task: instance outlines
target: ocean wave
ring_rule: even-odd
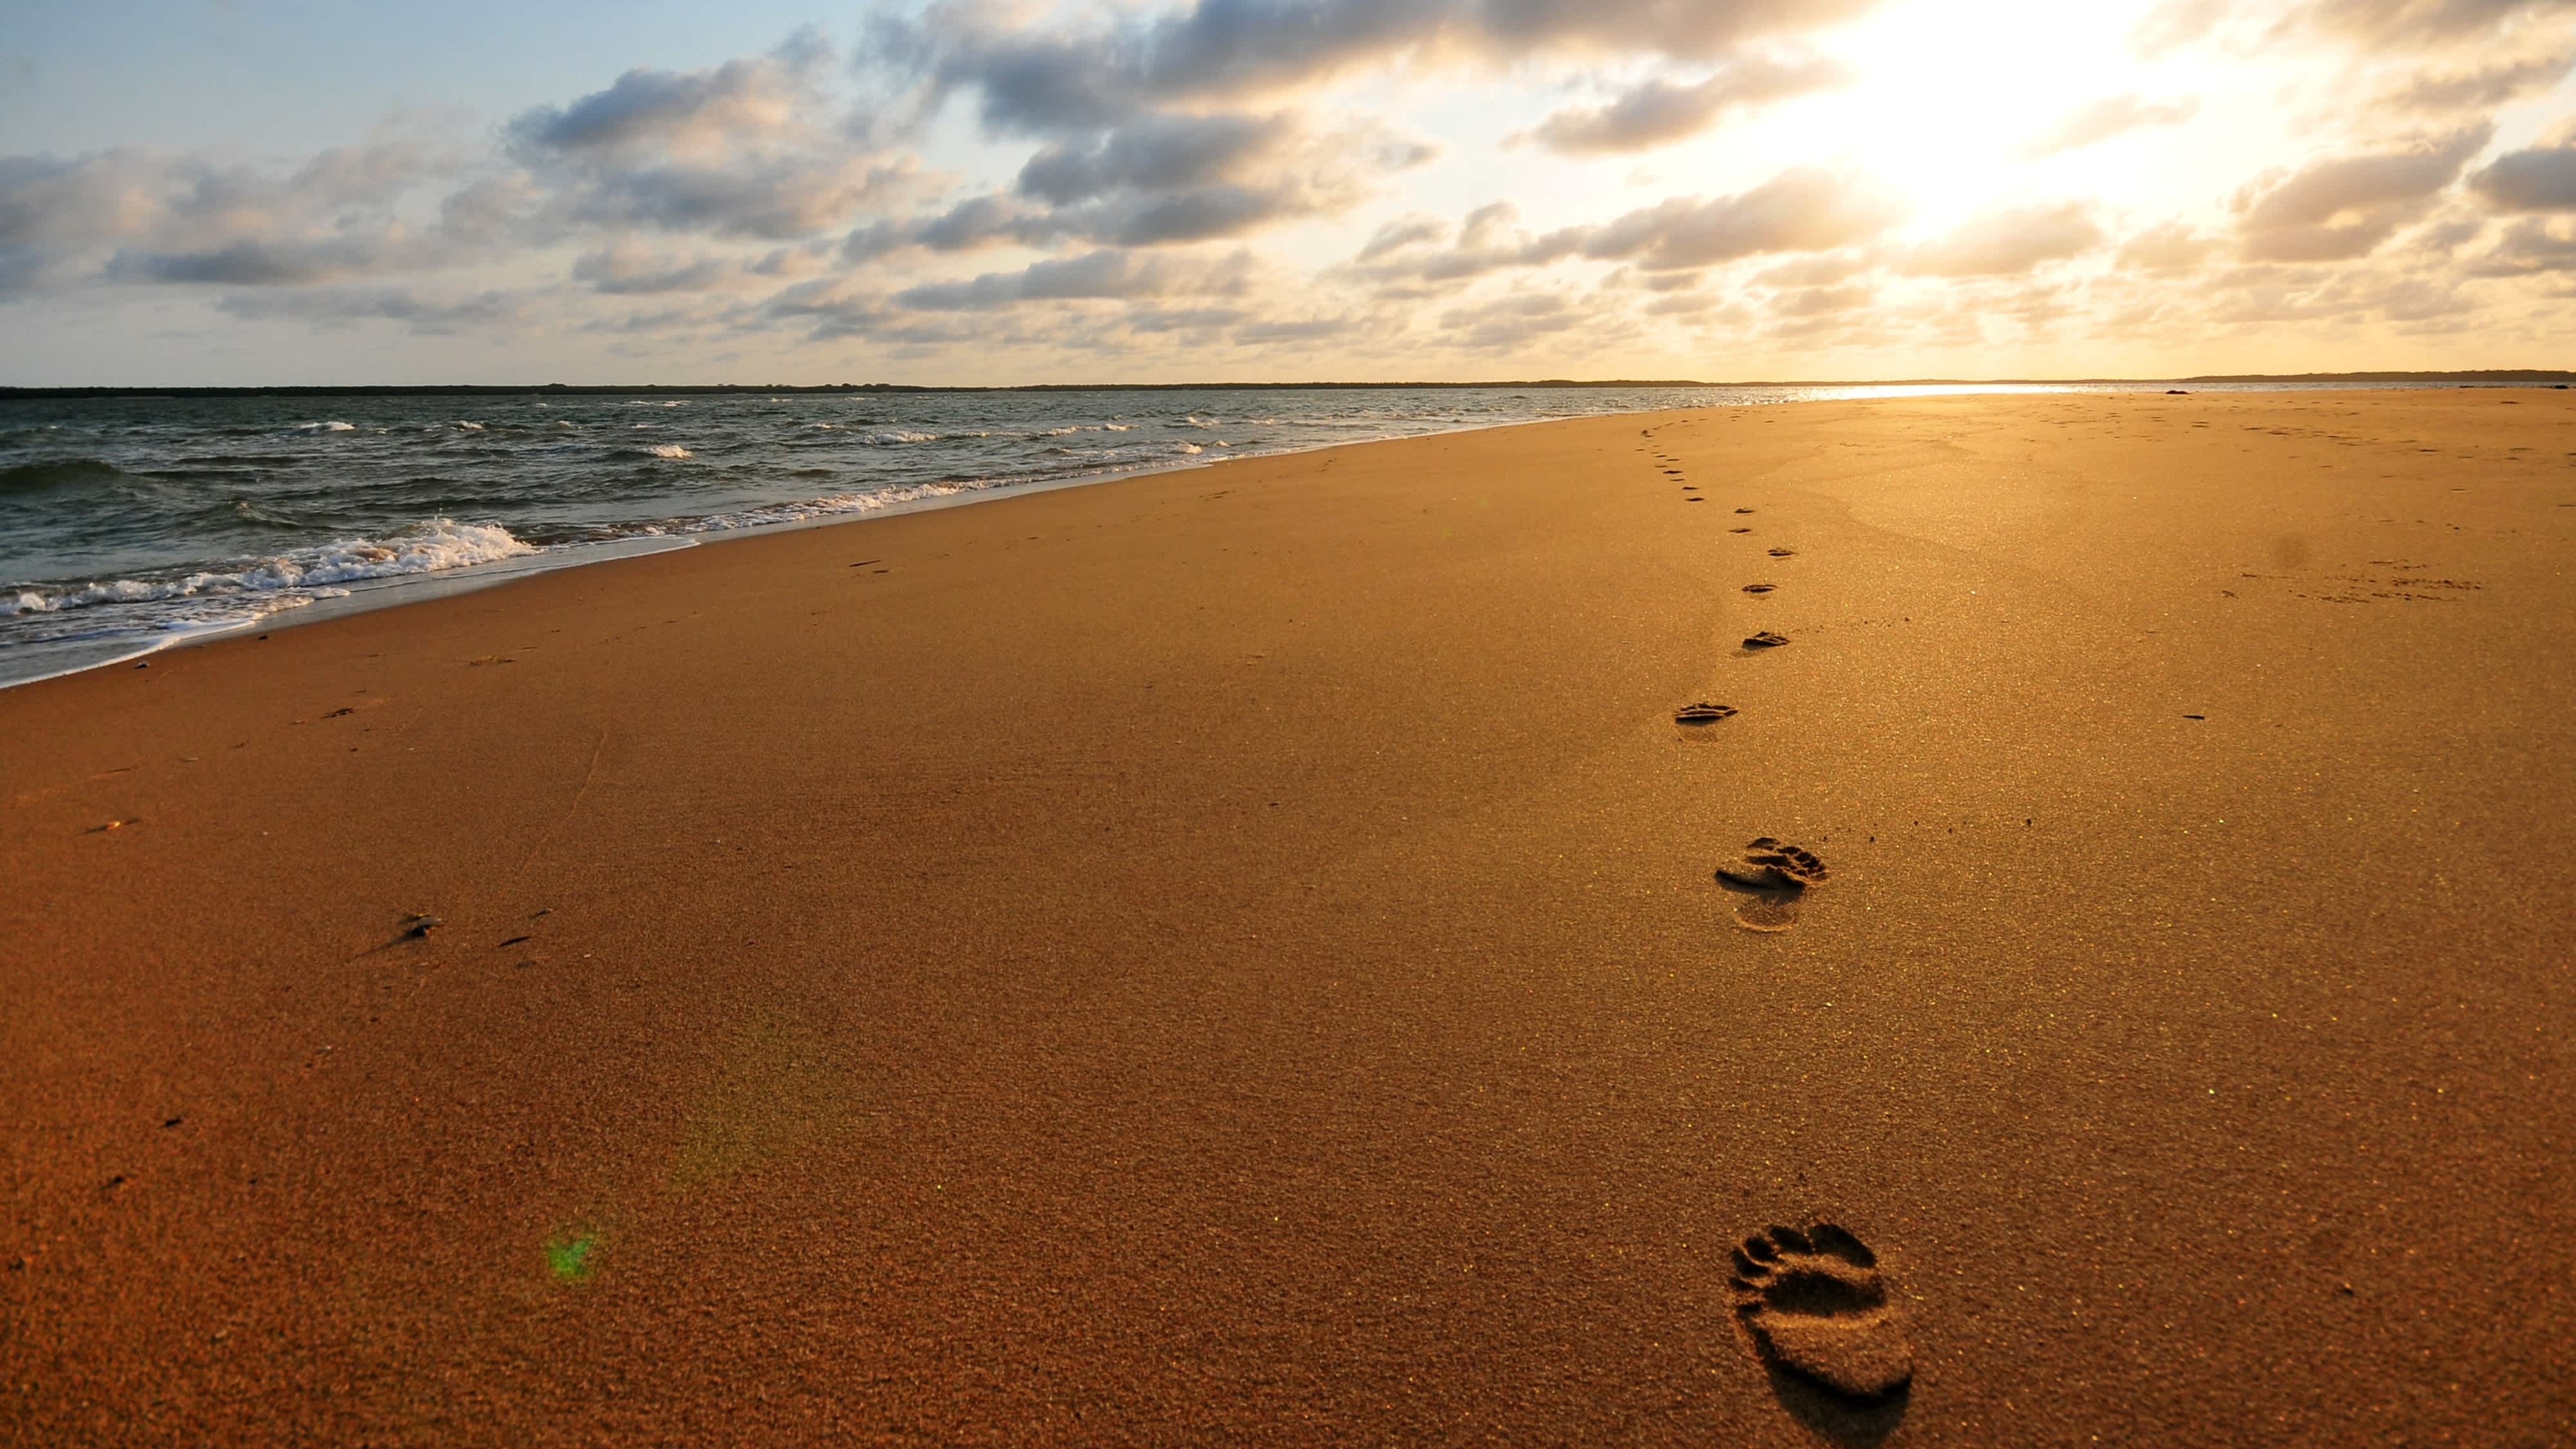
[[[294,425],[290,431],[310,434],[315,433],[342,433],[356,431],[356,425],[345,421],[333,420],[329,421],[308,422]]]
[[[0,469],[0,496],[17,493],[30,493],[60,488],[84,487],[131,476],[104,460],[88,458],[73,458],[54,461],[22,464]]]
[[[653,456],[667,460],[686,460],[694,457],[692,451],[684,446],[676,444],[656,444],[647,451]]]
[[[185,599],[295,593],[299,602],[330,595],[329,586],[401,575],[434,573],[529,554],[537,550],[498,525],[465,523],[442,517],[411,524],[379,539],[351,539],[277,555],[236,571],[205,571],[172,578],[93,582],[51,593],[21,588],[5,601],[4,614],[55,613],[104,605],[159,603]]]
[[[1204,450],[1201,446],[1187,441],[1175,441],[1174,448],[1180,453],[1186,456],[1193,456],[1202,454]]]
[[[1008,486],[1003,480],[975,479],[886,487],[865,492],[834,495],[793,503],[771,505],[688,520],[675,520],[647,532],[698,533],[777,525],[839,515],[874,512],[899,504]]]

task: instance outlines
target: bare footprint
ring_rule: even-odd
[[[1786,637],[1765,629],[1743,640],[1743,647],[1755,650],[1767,649],[1785,646],[1790,642]]]
[[[1808,850],[1765,836],[1751,841],[1740,864],[1719,867],[1717,874],[1722,879],[1749,889],[1801,889],[1824,882],[1830,875],[1820,858]]]
[[[1698,726],[1716,723],[1731,717],[1738,712],[1731,706],[1700,702],[1687,705],[1674,714],[1675,723],[1683,725]]]
[[[1764,1362],[1800,1375],[1850,1399],[1866,1402],[1886,1399],[1910,1385],[1913,1367],[1909,1328],[1901,1308],[1891,1303],[1874,1255],[1853,1233],[1828,1222],[1801,1229],[1775,1225],[1746,1239],[1733,1255],[1736,1308]]]
[[[1797,923],[1799,907],[1807,890],[1829,878],[1824,864],[1813,853],[1767,836],[1752,841],[1738,862],[1717,868],[1715,876],[1728,890],[1742,897],[1735,907],[1736,923],[1749,930],[1765,933],[1785,932]]]

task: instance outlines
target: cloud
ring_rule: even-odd
[[[1692,268],[1768,253],[1832,250],[1874,238],[1903,218],[1904,206],[1868,182],[1851,175],[1800,166],[1744,193],[1708,200],[1678,199],[1636,211],[1582,234],[1579,248],[1586,257],[1633,261],[1646,270]]]
[[[1482,350],[1501,350],[1513,348],[1599,320],[1596,311],[1578,306],[1574,300],[1560,293],[1522,293],[1454,309],[1440,316],[1440,325],[1466,346]]]
[[[2093,217],[2095,206],[2091,201],[2068,201],[2046,206],[2014,207],[1975,217],[1944,236],[1912,250],[1902,258],[1899,269],[1911,275],[1949,277],[2009,276],[2026,273],[2043,263],[2070,258],[2100,248],[2107,239]]]
[[[819,278],[787,287],[760,306],[758,320],[805,325],[810,341],[829,341],[874,335],[894,321],[896,315],[877,292],[855,288],[844,278]]]
[[[2479,39],[2511,23],[2531,18],[2576,13],[2576,0],[2316,0],[2292,14],[2286,25],[2320,30],[2371,47],[2388,48]]]
[[[1530,134],[1541,145],[1564,154],[1579,155],[1641,151],[1683,139],[1710,128],[1727,110],[1752,107],[1850,83],[1853,74],[1841,62],[1820,58],[1786,60],[1752,57],[1694,84],[1680,85],[1659,78],[1635,87],[1604,108],[1560,110],[1547,118]]]
[[[1409,234],[1403,246],[1379,247],[1373,241],[1345,270],[1377,285],[1383,298],[1421,297],[1497,271],[1539,267],[1574,258],[1632,264],[1649,287],[1657,274],[1695,271],[1712,265],[1763,254],[1830,251],[1874,238],[1901,219],[1904,207],[1861,178],[1809,168],[1794,168],[1744,193],[1711,199],[1679,198],[1632,211],[1601,225],[1565,227],[1535,237],[1516,226],[1520,211],[1510,202],[1489,203],[1466,216],[1452,247],[1422,251],[1420,234]]]
[[[388,320],[404,323],[414,334],[441,335],[514,326],[526,322],[531,298],[523,292],[489,290],[443,298],[422,296],[401,288],[256,291],[228,294],[218,304],[225,313],[246,321],[287,321],[322,327],[347,326],[361,321]]]
[[[2237,198],[2240,237],[2246,257],[2256,261],[2311,262],[2358,258],[2374,250],[2402,226],[2423,216],[2435,194],[2448,186],[2491,137],[2492,127],[2480,125],[2394,151],[2314,160],[2278,183],[2248,190]]]
[[[645,226],[664,231],[771,240],[803,239],[845,224],[853,214],[917,195],[923,179],[910,162],[858,156],[784,155],[735,159],[723,164],[669,164],[607,170],[575,180],[552,204],[552,214],[572,223],[597,227]]]
[[[1234,178],[1276,150],[1298,129],[1293,118],[1280,114],[1259,117],[1236,114],[1196,115],[1155,115],[1142,117],[1077,144],[1048,146],[1031,157],[1022,167],[1015,186],[1019,192],[1061,206],[1091,200],[1110,192],[1182,189]]]
[[[2093,145],[2129,131],[2152,126],[2177,125],[2191,120],[2200,110],[2196,96],[2168,102],[2151,102],[2134,93],[2100,99],[2079,108],[2021,147],[2020,154],[2026,160]]]
[[[109,261],[104,272],[108,280],[248,286],[309,285],[354,276],[435,265],[445,250],[439,243],[411,243],[398,232],[392,235],[366,235],[283,241],[239,240],[218,248],[179,252],[119,251]]]
[[[2543,273],[2576,272],[2576,226],[2533,217],[2510,226],[2491,251],[2471,262],[2470,275],[2486,277],[2517,277]]]
[[[2178,221],[2166,221],[2132,236],[2117,253],[2116,264],[2121,270],[2168,274],[2195,270],[2218,251],[2220,243],[2201,235],[2189,225]]]
[[[1253,264],[1249,254],[1239,253],[1213,263],[1159,257],[1140,261],[1125,251],[1104,248],[1074,258],[1040,261],[1018,271],[986,273],[964,281],[927,283],[898,291],[892,299],[898,306],[918,311],[990,311],[1032,301],[1127,300],[1185,295],[1240,295],[1248,289]]]
[[[2376,107],[2419,113],[2438,113],[2491,109],[2526,94],[2548,89],[2576,66],[2576,52],[2560,50],[2548,54],[2496,62],[2466,70],[2423,71],[2381,92],[2375,99]]]
[[[1803,256],[1766,268],[1751,279],[1756,286],[1782,288],[1800,288],[1832,285],[1873,269],[1876,264],[1867,254],[1856,251]]]
[[[392,207],[410,190],[453,174],[457,164],[449,153],[416,138],[393,137],[358,146],[331,148],[286,172],[126,148],[69,160],[29,156],[0,158],[0,288],[28,289],[83,273],[134,282],[308,283],[357,273],[444,264],[459,248],[401,225]]]
[[[1448,225],[1437,218],[1416,213],[1383,224],[1356,256],[1355,261],[1364,264],[1403,249],[1437,241],[1447,233]]]
[[[711,68],[685,73],[639,68],[624,73],[609,87],[559,107],[537,107],[511,121],[506,133],[514,146],[532,152],[577,155],[638,151],[721,152],[755,140],[808,133],[833,57],[817,33],[807,29],[767,56],[729,61]]]
[[[1747,42],[1836,23],[1872,8],[1876,0],[1201,0],[1175,12],[1099,25],[1038,30],[1019,27],[995,4],[955,0],[932,6],[918,21],[880,20],[872,48],[884,63],[925,76],[935,93],[976,92],[984,124],[999,133],[1044,134],[1112,125],[1132,115],[1182,102],[1286,91],[1358,66],[1410,57],[1526,60],[1544,52],[1714,59]]]
[[[714,256],[678,258],[657,253],[633,241],[622,240],[576,258],[571,274],[574,280],[588,283],[595,292],[613,295],[647,295],[718,290],[744,279],[747,270],[734,258]]]
[[[1021,167],[1012,196],[989,194],[967,198],[939,214],[869,224],[851,231],[843,255],[854,261],[872,260],[911,246],[950,253],[1003,244],[1040,247],[1076,240],[1127,248],[1235,238],[1279,222],[1341,212],[1365,199],[1376,176],[1422,163],[1431,149],[1363,122],[1318,135],[1293,115],[1153,115],[1038,151]]]
[[[2228,13],[2230,0],[2166,0],[2137,21],[2130,35],[2131,48],[2151,60],[2196,42],[2211,32]]]
[[[851,139],[827,82],[836,72],[830,47],[808,29],[770,53],[690,72],[631,69],[607,88],[562,105],[524,111],[504,128],[505,145],[536,183],[538,204],[525,220],[585,227],[632,227],[740,238],[790,241],[846,225],[854,214],[908,201],[926,181],[910,160],[869,154]]]
[[[2470,177],[2469,188],[2492,209],[2502,212],[2576,211],[2576,139],[2556,146],[2527,149],[2508,153]]]

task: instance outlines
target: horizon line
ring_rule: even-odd
[[[1747,380],[1546,378],[1458,381],[1344,381],[1143,383],[911,384],[881,382],[812,384],[714,383],[573,384],[562,383],[278,384],[152,386],[148,384],[42,386],[0,385],[0,401],[227,397],[609,395],[672,393],[704,394],[995,393],[1339,390],[1875,387],[2148,385],[2160,383],[2534,383],[2564,385],[2576,381],[2576,371],[2525,368],[2225,374],[2149,377],[2060,377]]]

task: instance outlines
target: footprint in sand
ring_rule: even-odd
[[[1777,586],[1769,583],[1755,583],[1743,586],[1742,591],[1751,594],[1763,594],[1774,591]]]
[[[1739,534],[1744,534],[1752,532],[1749,527],[1737,527],[1729,530],[1730,533]]]
[[[1798,908],[1807,890],[1829,878],[1824,864],[1811,852],[1766,836],[1752,840],[1739,862],[1716,869],[1716,879],[1730,891],[1746,898],[1737,903],[1735,914],[1738,924],[1749,930],[1770,933],[1788,930],[1797,922]]]
[[[1776,558],[1785,558],[1794,556],[1795,550],[1775,547],[1767,550],[1768,556]]]
[[[1737,514],[1746,515],[1754,514],[1755,510],[1748,507],[1740,507],[1734,510]]]
[[[1674,716],[1676,724],[1688,726],[1702,726],[1715,723],[1731,717],[1738,712],[1731,706],[1700,702],[1688,705],[1677,711]]]
[[[1887,1399],[1909,1386],[1913,1367],[1908,1325],[1901,1309],[1890,1302],[1886,1282],[1870,1249],[1849,1231],[1827,1222],[1801,1229],[1774,1225],[1746,1239],[1733,1255],[1735,1306],[1764,1362],[1802,1376],[1849,1399],[1865,1402]]]
[[[1766,629],[1742,640],[1743,647],[1749,650],[1761,650],[1785,646],[1790,642],[1788,638]]]

